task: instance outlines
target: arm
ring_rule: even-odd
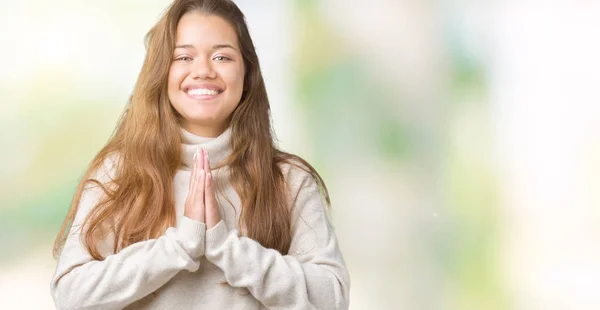
[[[104,193],[101,188],[94,186],[85,189],[78,207],[78,211],[60,256],[56,272],[51,282],[51,293],[58,309],[120,309],[155,291],[182,270],[195,271],[199,268],[199,257],[204,253],[205,224],[183,217],[176,227],[171,227],[159,238],[136,243],[127,247],[116,254],[109,255],[102,261],[93,260],[80,240],[82,222]],[[99,247],[103,253],[111,253],[110,244],[106,239]],[[106,174],[98,181],[106,180]]]
[[[328,220],[322,200],[316,184],[309,174],[303,177],[294,208],[294,228],[292,244],[288,255],[281,255],[277,250],[267,249],[252,239],[243,237],[235,230],[228,232],[223,220],[206,232],[206,258],[223,270],[227,281],[232,287],[245,287],[258,300],[269,309],[348,309],[349,277],[333,230]]]

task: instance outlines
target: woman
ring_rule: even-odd
[[[275,149],[271,132],[268,100],[256,53],[242,13],[232,1],[218,0],[176,0],[147,35],[147,54],[129,105],[110,140],[94,159],[79,185],[71,207],[55,243],[58,266],[51,283],[51,292],[58,308],[132,309],[344,309],[348,307],[349,277],[332,228],[328,221],[321,193],[328,199],[326,188],[316,171],[301,158]]]

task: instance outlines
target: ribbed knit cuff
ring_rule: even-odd
[[[205,251],[205,241],[206,227],[205,223],[193,220],[183,216],[178,223],[177,228],[177,234],[180,240],[181,244],[184,249],[191,257],[195,259],[203,255]]]
[[[210,256],[214,256],[218,251],[221,246],[227,238],[228,234],[227,228],[223,220],[222,220],[213,227],[213,228],[206,230],[206,255],[207,259],[210,259]]]

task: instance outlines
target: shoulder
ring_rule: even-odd
[[[283,161],[279,164],[281,171],[289,189],[295,193],[299,191],[304,188],[312,188],[317,189],[317,183],[314,176],[311,172],[311,169],[303,161],[303,160],[296,156],[290,158]]]
[[[112,183],[115,179],[117,175],[117,171],[120,160],[120,156],[116,153],[112,153],[107,155],[97,167],[90,167],[91,171],[89,172],[89,176],[86,180],[94,180],[103,184],[107,184]]]
[[[306,212],[315,212],[319,213],[326,212],[327,208],[330,204],[327,188],[318,174],[310,164],[298,156],[292,155],[286,160],[281,162],[280,165],[290,196],[292,203],[291,205],[295,215]]]

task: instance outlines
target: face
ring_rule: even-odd
[[[228,127],[231,114],[240,102],[243,90],[245,69],[236,33],[232,26],[223,19],[217,16],[209,16],[196,11],[185,13],[177,25],[176,42],[168,79],[168,96],[173,107],[182,117],[181,124],[187,131],[204,137],[215,137],[222,133]]]

